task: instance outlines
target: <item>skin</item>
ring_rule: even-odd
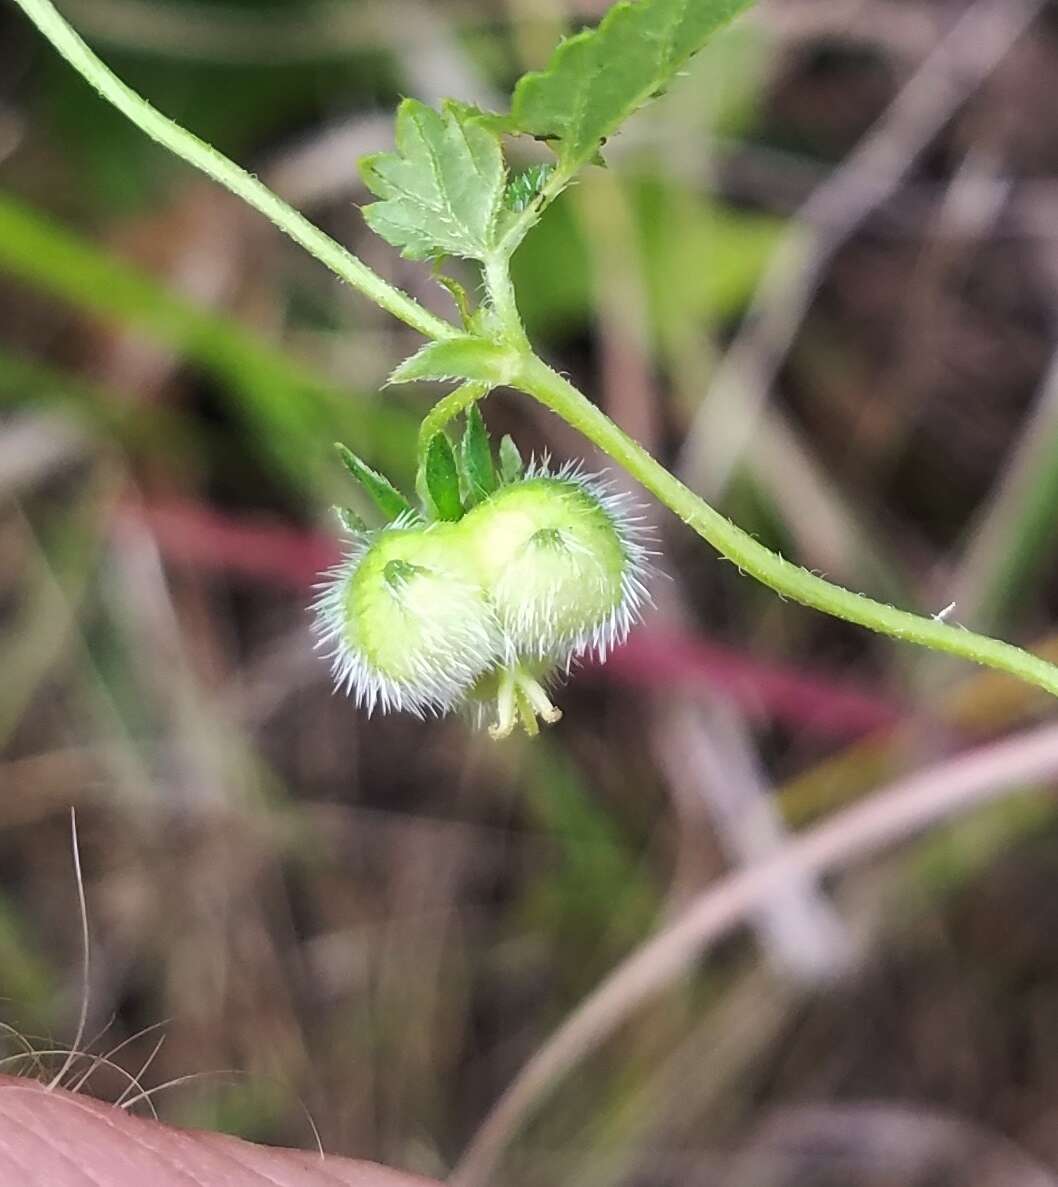
[[[258,1146],[223,1135],[179,1130],[146,1120],[85,1097],[58,1090],[50,1091],[35,1081],[0,1077],[0,1184],[24,1187],[197,1187],[385,1187],[441,1187],[438,1183],[373,1164],[306,1152]]]

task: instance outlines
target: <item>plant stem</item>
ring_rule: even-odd
[[[510,263],[508,258],[499,255],[485,261],[484,270],[485,285],[493,307],[502,328],[503,335],[510,345],[528,353],[531,349],[518,309],[514,288],[510,274]]]
[[[507,257],[542,210],[570,180],[560,170],[550,180],[534,208],[523,215],[485,269],[485,281],[507,345],[515,347],[522,359],[513,382],[576,428],[608,454],[724,556],[782,596],[875,631],[1001,670],[1058,695],[1058,667],[1011,645],[888,606],[825,581],[774,554],[695,495],[567,381],[531,353],[518,312]],[[73,68],[148,136],[246,201],[340,277],[381,307],[430,339],[458,337],[462,330],[435,315],[390,284],[243,169],[160,112],[118,78],[85,44],[48,0],[14,0]],[[490,390],[488,384],[468,383],[438,403],[422,424],[420,450],[444,424]]]
[[[477,382],[469,382],[462,385],[436,403],[421,423],[418,436],[418,464],[420,472],[424,468],[427,451],[432,438],[445,427],[449,422],[462,413],[472,404],[488,395],[491,389],[489,385]]]
[[[881,603],[821,579],[772,552],[716,511],[670,473],[641,446],[626,434],[568,381],[535,356],[526,356],[514,383],[583,434],[619,464],[727,559],[782,596],[874,631],[998,669],[1058,695],[1058,667],[1015,646]]]
[[[65,60],[108,101],[155,141],[222,185],[270,219],[276,226],[344,280],[388,312],[430,339],[441,339],[456,336],[460,330],[418,304],[414,299],[386,282],[369,267],[272,192],[264,184],[209,145],[161,113],[114,74],[83,41],[48,0],[14,0]]]

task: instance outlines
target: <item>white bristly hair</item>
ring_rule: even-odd
[[[381,671],[358,644],[348,621],[347,591],[368,552],[384,532],[422,526],[415,514],[402,516],[386,528],[351,536],[341,562],[324,574],[312,605],[317,646],[330,661],[336,688],[352,697],[367,713],[407,711],[420,718],[443,715],[468,704],[468,694],[486,672],[513,668],[524,662],[543,666],[542,687],[572,669],[583,656],[592,653],[602,662],[626,637],[652,600],[647,585],[653,572],[654,534],[645,521],[642,507],[606,473],[586,473],[580,463],[569,462],[553,470],[547,455],[530,461],[522,481],[545,478],[580,490],[601,509],[612,526],[624,557],[618,601],[602,621],[555,638],[560,615],[553,601],[536,600],[500,622],[486,592],[455,573],[445,574],[440,590],[451,591],[453,605],[464,599],[469,613],[440,614],[437,621],[418,622],[420,654],[410,659],[411,674],[400,681]],[[558,527],[560,544],[591,559],[591,549]],[[604,591],[611,588],[613,577],[599,565],[598,581]],[[488,712],[484,706],[468,705],[480,723]],[[503,601],[518,606],[516,588]],[[524,645],[536,635],[539,646]]]
[[[612,524],[625,557],[621,578],[620,598],[605,619],[589,628],[571,633],[537,649],[535,659],[551,659],[568,671],[578,658],[592,652],[603,663],[611,651],[625,640],[631,629],[641,620],[645,608],[654,603],[647,584],[655,572],[656,535],[647,522],[642,505],[628,492],[620,489],[611,475],[605,472],[586,472],[580,461],[568,461],[555,470],[551,467],[549,455],[545,454],[539,460],[531,458],[523,479],[547,478],[579,488],[598,504]],[[519,635],[542,634],[556,622],[554,606],[537,607],[526,610],[516,623]],[[577,542],[563,535],[563,543],[568,548],[577,547]]]
[[[407,711],[420,718],[442,716],[459,707],[478,678],[497,663],[505,652],[499,626],[491,615],[467,614],[441,625],[420,624],[425,644],[419,656],[412,659],[412,677],[398,681],[380,670],[350,638],[346,620],[348,586],[380,532],[374,532],[354,537],[341,562],[324,575],[312,606],[315,617],[316,646],[330,661],[336,689],[350,696],[369,716],[375,712]],[[446,576],[454,595],[487,606],[480,590],[451,575]],[[383,531],[414,526],[402,517]]]

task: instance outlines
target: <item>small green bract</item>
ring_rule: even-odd
[[[465,709],[497,737],[507,736],[519,719],[530,733],[536,733],[538,717],[550,723],[561,717],[547,693],[547,684],[590,651],[602,659],[626,636],[647,602],[648,537],[631,499],[602,477],[569,465],[553,472],[544,461],[480,498],[456,522],[428,521],[412,513],[402,515],[383,529],[354,532],[346,557],[323,581],[315,606],[318,636],[330,652],[336,685],[370,713],[406,710],[421,717]]]

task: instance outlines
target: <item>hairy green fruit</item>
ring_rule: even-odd
[[[544,466],[532,470],[524,480],[506,487],[471,511],[461,525],[505,634],[517,654],[564,664],[591,648],[602,658],[626,636],[647,597],[643,579],[648,562],[642,532],[630,501],[597,477],[587,477],[571,466],[552,476]]]
[[[336,685],[350,693],[368,711],[406,710],[420,716],[445,713],[462,700],[484,674],[496,666],[504,656],[504,642],[493,611],[456,535],[456,525],[403,526],[399,523],[372,536],[358,537],[354,548],[323,585],[316,607],[319,636],[330,646]]]
[[[647,596],[644,580],[649,565],[644,536],[629,499],[600,479],[568,466],[553,475],[544,463],[482,497],[483,485],[474,493],[479,501],[461,519],[426,523],[405,515],[380,532],[355,533],[353,549],[322,586],[316,605],[318,635],[331,648],[335,681],[369,711],[407,710],[422,716],[468,706],[481,719],[494,716],[493,734],[507,735],[518,718],[533,733],[538,717],[554,722],[560,715],[545,692],[548,679],[591,649],[603,658],[638,618]]]
[[[751,0],[618,0],[596,27],[563,41],[545,70],[525,76],[516,87],[509,116],[496,116],[450,101],[437,113],[412,102],[401,107],[395,151],[365,163],[366,180],[378,199],[365,215],[375,229],[412,259],[460,255],[481,263],[486,300],[473,312],[457,284],[462,327],[437,316],[387,281],[235,163],[155,109],[110,70],[65,21],[51,0],[15,0],[39,30],[94,89],[150,137],[254,207],[351,286],[434,343],[451,343],[449,351],[419,353],[410,371],[471,380],[441,400],[424,422],[428,441],[457,413],[501,383],[520,389],[583,433],[729,561],[782,596],[880,633],[994,668],[1058,695],[1058,666],[1010,644],[943,622],[943,615],[923,617],[839,587],[773,553],[702,500],[593,405],[582,392],[533,352],[521,321],[509,269],[510,257],[542,214],[633,112],[660,93],[717,29],[748,5]],[[338,670],[370,705],[391,694],[390,704],[447,706],[454,681],[442,681],[439,694],[420,694],[402,667],[396,676],[373,667],[370,655],[362,679],[373,684],[361,695],[356,657]],[[546,141],[556,154],[554,171],[510,179],[501,135],[527,134]],[[322,632],[340,647],[360,646],[355,630],[347,643],[341,597],[323,595]],[[393,494],[353,459],[354,475],[392,519]],[[5,218],[18,222],[20,238],[47,240],[52,256],[57,232],[34,226],[7,204]],[[975,78],[990,70],[1010,45],[1003,37],[972,71]],[[519,467],[516,450],[500,454],[500,479]],[[342,512],[362,551],[370,545],[352,514]],[[530,692],[515,681],[514,701],[524,706]],[[473,498],[474,483],[465,472],[460,495],[465,490]],[[352,577],[353,558],[333,583]],[[1016,21],[1008,31],[1016,37],[1022,26]]]

